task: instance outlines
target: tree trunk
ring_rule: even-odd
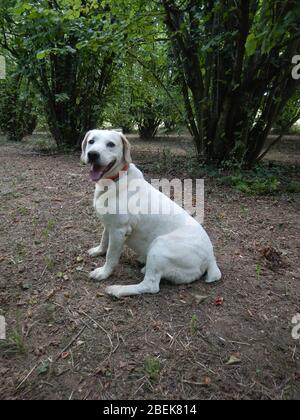
[[[212,161],[219,163],[226,161],[232,161],[241,166],[251,167],[258,161],[271,129],[287,102],[293,95],[300,82],[292,79],[291,74],[292,67],[291,58],[299,51],[300,45],[299,37],[286,37],[286,33],[294,31],[300,18],[300,9],[297,1],[277,2],[276,7],[272,9],[272,19],[267,8],[272,6],[267,0],[262,4],[258,0],[212,1],[183,1],[179,7],[177,0],[161,0],[165,10],[165,21],[169,34],[179,74],[189,127],[193,137],[198,156],[207,162]],[[283,34],[276,44],[270,46],[270,51],[264,52],[263,45],[255,45],[256,50],[249,53],[249,33],[253,37],[268,27],[284,27]],[[254,39],[257,44],[262,41]],[[206,44],[212,45],[209,49]]]

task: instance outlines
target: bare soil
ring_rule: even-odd
[[[61,155],[45,156],[33,153],[22,146],[2,144],[0,148],[0,314],[5,316],[7,325],[7,341],[0,341],[0,399],[300,399],[300,342],[292,338],[292,319],[300,310],[300,261],[299,194],[281,194],[265,197],[250,197],[219,184],[212,178],[206,178],[206,201],[205,226],[215,245],[217,258],[224,276],[219,284],[210,286],[198,281],[189,286],[176,287],[163,282],[160,294],[114,300],[104,294],[104,287],[121,282],[125,284],[142,281],[140,267],[130,250],[125,251],[118,269],[110,279],[98,285],[89,281],[88,274],[93,268],[103,265],[104,259],[91,260],[85,252],[99,241],[102,230],[92,208],[93,185],[89,181],[87,168],[80,166],[78,155]],[[134,159],[144,171],[147,178],[166,175],[153,171],[163,149],[158,142],[146,145],[133,139]],[[280,160],[290,162],[289,156],[299,157],[299,152],[278,149]],[[186,148],[181,143],[169,146],[174,154]],[[184,176],[174,168],[174,175]]]

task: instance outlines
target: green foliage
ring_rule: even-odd
[[[36,372],[39,375],[45,375],[49,373],[50,367],[50,362],[48,361],[44,361],[37,367]]]
[[[150,380],[155,381],[155,382],[159,380],[160,373],[161,369],[161,364],[158,358],[151,357],[150,356],[146,358],[144,364],[144,370],[145,374],[149,377]]]
[[[300,38],[296,35],[299,29],[300,5],[298,0],[281,1],[277,0],[250,1],[246,0],[213,1],[161,0],[166,14],[165,20],[174,53],[174,63],[182,89],[189,128],[193,136],[198,155],[207,162],[213,161],[219,163],[234,160],[241,166],[250,167],[260,160],[269,133],[276,121],[280,117],[288,102],[295,94],[300,82],[291,78],[292,68],[292,57],[300,48]]]
[[[170,69],[165,49],[161,44],[150,46],[151,45],[135,48],[134,53],[131,51],[125,62],[120,65],[116,73],[111,91],[108,107],[106,107],[105,118],[113,127],[122,127],[124,132],[132,131],[137,126],[141,138],[148,139],[155,137],[159,127],[163,122],[169,127],[174,129],[179,121],[182,122],[183,106],[179,90],[174,78],[174,74]]]
[[[243,175],[242,173],[238,175],[234,175],[224,178],[223,183],[229,185],[238,191],[251,195],[262,195],[273,194],[279,191],[280,182],[275,176],[270,176],[266,178],[256,177],[249,176],[249,177]]]
[[[295,194],[300,194],[300,182],[297,182],[293,181],[289,183],[287,187],[287,191],[290,193]]]
[[[199,328],[199,320],[197,316],[196,315],[192,315],[194,316],[191,318],[190,325],[190,331],[192,335],[194,335],[198,332]]]
[[[277,120],[276,119],[275,129],[281,132],[281,131],[288,132],[292,127],[300,118],[300,89],[297,89],[297,90],[294,95],[287,103],[282,112],[279,116]]]
[[[270,162],[265,162],[258,165],[252,170],[235,170],[235,174],[223,176],[230,171],[220,172],[217,176],[222,183],[231,187],[237,191],[239,191],[249,195],[273,195],[281,193],[292,193],[297,194],[300,190],[299,178],[300,178],[299,168],[296,166],[277,164]]]
[[[0,354],[6,356],[25,355],[27,352],[27,350],[25,342],[25,338],[22,330],[22,326],[20,320],[20,316],[17,312],[16,321],[16,325],[11,331],[5,341],[0,341]]]
[[[9,74],[5,80],[0,81],[0,130],[7,135],[9,141],[21,141],[26,136],[32,134],[37,125],[36,102],[35,96],[30,87],[18,73]]]
[[[198,157],[207,163],[235,161],[239,167],[250,167],[261,158],[266,140],[272,127],[281,128],[296,117],[299,96],[295,95],[300,83],[291,77],[291,57],[300,50],[299,27],[300,5],[298,0],[267,0],[261,1],[239,0],[219,1],[163,0],[152,2],[145,0],[104,0],[1,0],[0,11],[1,38],[0,45],[18,66],[24,81],[30,81],[43,104],[46,118],[51,134],[60,148],[79,146],[85,132],[105,122],[128,131],[137,127],[144,138],[153,137],[162,125],[168,132],[185,122],[194,139]],[[11,99],[4,106],[8,108],[16,101]],[[13,120],[23,120],[18,113]],[[11,137],[20,137],[19,131]]]
[[[0,21],[3,27],[4,47],[18,64],[20,71],[32,83],[39,94],[43,103],[48,125],[52,135],[59,147],[66,145],[73,146],[78,146],[84,133],[88,130],[95,127],[104,103],[106,92],[110,84],[114,66],[115,47],[113,47],[117,23],[112,23],[112,17],[108,8],[93,0],[81,1],[62,0],[52,1],[40,0],[37,8],[36,2],[3,0],[0,10]]]
[[[258,282],[260,280],[263,269],[261,265],[262,264],[257,264],[256,267],[255,272],[256,270],[256,278]]]

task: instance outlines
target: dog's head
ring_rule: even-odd
[[[82,144],[82,154],[81,159],[83,163],[92,165],[90,173],[92,181],[97,182],[103,178],[111,177],[117,175],[122,169],[126,163],[131,163],[130,144],[129,142],[123,134],[115,131],[101,130],[92,130],[87,133]]]

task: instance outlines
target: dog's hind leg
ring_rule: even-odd
[[[215,259],[214,258],[211,262],[207,271],[207,273],[205,281],[207,283],[211,283],[216,282],[221,280],[222,276],[222,274],[217,264]]]
[[[159,287],[163,272],[163,268],[167,263],[166,258],[162,254],[160,249],[156,244],[150,251],[147,258],[147,262],[146,267],[142,270],[145,274],[144,280],[140,283],[127,286],[111,286],[106,288],[106,293],[112,296],[119,298],[125,296],[142,295],[140,294],[147,293],[154,294],[159,292]]]
[[[105,289],[106,293],[112,296],[119,298],[123,297],[144,294],[155,294],[159,292],[160,276],[159,274],[151,274],[147,273],[144,279],[141,283],[134,285],[121,286],[117,285],[111,286]]]

